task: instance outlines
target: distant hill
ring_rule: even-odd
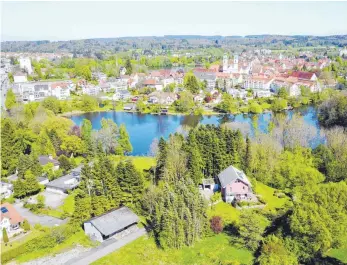
[[[228,48],[232,48],[236,46],[250,46],[262,48],[273,48],[277,49],[286,48],[286,46],[302,47],[309,46],[336,46],[343,47],[347,45],[347,35],[319,36],[296,36],[269,35],[266,34],[262,35],[234,36],[223,36],[217,35],[213,36],[193,35],[175,35],[131,37],[109,38],[100,38],[76,40],[64,41],[50,41],[46,40],[32,41],[6,41],[1,43],[1,52],[66,52],[91,55],[89,54],[104,52],[112,53],[126,51],[133,49],[166,50],[184,50],[188,49],[216,47]]]

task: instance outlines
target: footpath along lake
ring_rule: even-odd
[[[133,149],[132,155],[147,155],[151,144],[155,138],[164,137],[166,140],[170,134],[177,132],[186,133],[189,129],[201,124],[211,124],[216,125],[228,123],[229,128],[241,129],[241,131],[246,132],[252,137],[256,131],[260,133],[267,133],[269,123],[275,114],[271,113],[265,113],[256,115],[250,114],[226,115],[199,116],[191,115],[158,115],[131,113],[110,111],[108,112],[97,112],[87,113],[80,115],[75,115],[69,118],[77,125],[81,126],[83,119],[87,119],[91,121],[93,129],[99,130],[101,126],[101,118],[112,119],[117,125],[124,124],[129,134]],[[294,113],[301,113],[305,124],[310,125],[310,128],[317,137],[310,144],[314,147],[324,139],[320,136],[320,127],[318,122],[317,111],[315,107],[308,107],[289,111],[284,114],[290,119]]]

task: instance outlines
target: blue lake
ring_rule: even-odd
[[[143,114],[120,112],[111,111],[109,112],[96,112],[79,115],[75,115],[69,118],[79,127],[82,123],[83,119],[88,119],[92,122],[93,129],[98,130],[101,126],[101,118],[112,119],[118,125],[125,124],[133,147],[132,155],[147,155],[151,144],[155,138],[163,137],[167,139],[169,135],[176,132],[187,133],[189,129],[201,124],[212,124],[216,125],[223,124],[227,124],[231,128],[240,129],[253,137],[256,133],[267,133],[269,122],[274,118],[274,114],[270,113],[255,115],[250,114],[228,115],[197,116],[191,115],[159,115]],[[311,146],[315,146],[324,140],[320,136],[320,128],[318,123],[317,112],[313,106],[304,108],[279,114],[290,118],[295,113],[301,113],[305,124],[310,125],[310,129],[315,131],[316,138],[311,141]]]

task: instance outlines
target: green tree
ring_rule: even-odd
[[[42,101],[42,106],[47,109],[52,111],[56,114],[58,114],[59,113],[61,109],[60,105],[60,101],[55,97],[51,96],[46,98]]]
[[[74,166],[72,162],[71,162],[69,158],[68,158],[64,155],[60,155],[58,159],[59,163],[60,163],[60,167],[63,171],[65,173],[69,172],[70,170],[74,168]]]
[[[126,72],[127,75],[131,75],[133,71],[132,66],[130,59],[127,59],[125,64]]]
[[[3,240],[6,245],[9,241],[9,240],[6,228],[3,228],[2,233]]]
[[[253,211],[251,210],[246,210],[241,212],[240,218],[241,222],[238,228],[238,231],[244,243],[250,250],[254,251],[258,248],[259,242],[263,239],[262,234],[263,236],[264,229],[261,225],[261,216],[260,216]]]
[[[261,254],[258,258],[258,261],[260,265],[279,265],[277,264],[286,265],[295,265],[299,264],[297,258],[294,253],[293,253],[287,249],[284,242],[282,238],[276,237],[275,235],[271,235],[267,237],[266,237],[261,248]]]
[[[187,73],[184,78],[184,87],[192,93],[195,94],[199,92],[199,84],[197,79],[195,75],[191,73]]]
[[[287,89],[285,87],[281,87],[278,91],[278,95],[280,98],[287,99],[289,95]]]
[[[119,126],[119,137],[118,142],[121,147],[123,152],[126,153],[131,153],[133,149],[130,141],[128,133],[124,124],[121,124],[120,128]]]
[[[27,231],[25,232],[30,231],[30,225],[27,219],[24,219],[23,223],[23,227],[24,231]]]
[[[272,104],[272,109],[274,112],[278,112],[283,110],[287,108],[287,101],[286,99],[278,98],[279,99],[274,99],[273,103]]]
[[[5,105],[6,109],[12,109],[13,105],[14,107],[16,103],[16,97],[12,89],[9,89],[7,92],[6,96]]]

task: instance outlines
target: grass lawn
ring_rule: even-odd
[[[225,225],[233,223],[238,223],[240,214],[240,210],[238,210],[229,204],[224,202],[219,202],[211,208],[210,206],[208,210],[208,215],[209,217],[216,216],[220,216],[222,219]]]
[[[110,157],[117,163],[122,160],[124,161],[128,159],[132,160],[132,161],[137,169],[142,172],[144,170],[148,170],[153,166],[155,165],[155,159],[154,157],[142,156],[128,156],[124,157],[118,155],[114,155]]]
[[[11,240],[7,245],[7,247],[4,242],[1,245],[1,251],[2,253],[14,248],[21,246],[21,245],[30,240],[34,238],[43,234],[44,232],[31,228],[31,231],[24,235],[19,235],[18,238],[16,237],[9,239]]]
[[[120,265],[143,264],[141,265],[164,264],[217,264],[238,261],[243,264],[252,264],[253,257],[251,252],[245,249],[239,249],[231,245],[229,241],[229,236],[223,233],[215,236],[205,238],[191,247],[184,247],[181,249],[162,250],[157,247],[153,238],[142,237],[113,253],[93,263],[95,265]]]
[[[284,198],[279,198],[276,196],[274,196],[274,193],[275,189],[268,186],[260,182],[257,182],[255,189],[255,193],[262,196],[262,197],[266,202],[267,206],[264,208],[272,209],[279,208],[283,207],[285,203],[289,201],[289,199],[286,195]]]
[[[344,245],[337,249],[332,249],[327,252],[327,256],[329,256],[337,259],[347,264],[347,236],[346,236],[343,244]]]
[[[19,263],[21,263],[29,261],[35,259],[50,255],[54,255],[62,252],[69,249],[78,244],[87,247],[92,246],[92,242],[90,241],[89,237],[84,234],[84,231],[81,230],[73,235],[71,237],[61,244],[57,245],[54,247],[50,249],[44,249],[38,250],[28,253],[23,254],[19,256],[14,259]]]

